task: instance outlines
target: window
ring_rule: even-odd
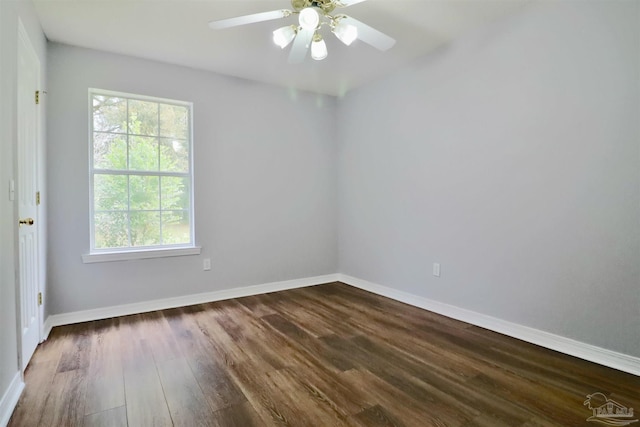
[[[110,252],[124,252],[194,247],[193,206],[192,139],[191,131],[192,107],[190,103],[121,93],[117,93],[91,89],[89,93],[90,127],[91,250],[91,254]]]

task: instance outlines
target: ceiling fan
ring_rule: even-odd
[[[382,51],[386,51],[395,44],[395,40],[387,35],[353,18],[343,14],[333,14],[335,9],[342,8],[366,1],[367,0],[291,0],[292,10],[278,10],[253,14],[210,22],[209,26],[213,29],[223,29],[248,24],[289,17],[294,14],[298,15],[298,24],[281,27],[273,32],[273,42],[283,49],[293,41],[289,56],[289,63],[300,63],[304,60],[310,47],[312,59],[321,60],[327,57],[327,48],[320,31],[323,26],[327,26],[335,36],[347,46],[358,39]]]

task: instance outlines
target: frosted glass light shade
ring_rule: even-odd
[[[301,27],[305,29],[311,30],[315,30],[319,23],[320,18],[318,12],[314,8],[308,7],[299,12],[299,22]]]
[[[311,57],[315,60],[322,60],[327,57],[328,53],[325,41],[318,35],[316,35],[313,40],[311,47]]]
[[[353,25],[342,22],[339,22],[333,30],[333,32],[339,40],[343,42],[347,46],[351,44],[356,40],[358,36],[358,32],[357,28]]]
[[[283,49],[292,42],[296,35],[296,26],[285,26],[273,31],[273,40],[276,45]]]

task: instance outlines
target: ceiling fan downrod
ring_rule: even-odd
[[[298,12],[306,8],[313,7],[320,9],[326,14],[330,13],[337,7],[336,3],[332,0],[291,0],[292,8]]]

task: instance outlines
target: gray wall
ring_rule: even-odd
[[[639,3],[635,1],[585,1],[533,4],[517,15],[473,32],[400,73],[349,94],[340,104],[339,240],[340,272],[410,293],[635,356],[640,356],[640,171]],[[441,262],[442,277],[432,277],[432,262]]]
[[[337,272],[336,139],[334,133],[335,100],[176,66],[50,43],[48,53],[49,150],[50,220],[50,245],[48,314],[54,314],[321,275]],[[81,255],[89,252],[88,131],[87,91],[91,87],[194,102],[195,213],[196,243],[202,246],[202,255],[110,263],[82,264]],[[202,271],[202,259],[212,258],[212,271]]]
[[[15,153],[17,100],[16,96],[17,76],[17,49],[18,19],[21,19],[32,44],[40,60],[42,82],[46,71],[46,42],[34,12],[30,3],[22,1],[0,1],[0,399],[3,397],[11,381],[19,371],[16,309],[17,301],[15,277],[16,258],[15,254],[17,231],[14,214],[14,203],[8,200],[8,184],[11,178],[15,179],[14,160]]]

